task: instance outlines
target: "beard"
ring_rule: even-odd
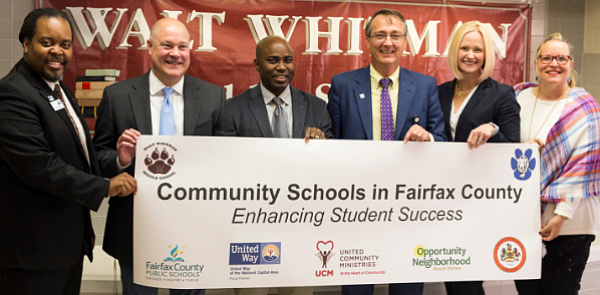
[[[56,82],[60,81],[63,77],[64,73],[64,70],[61,74],[54,72],[55,73],[50,73],[42,72],[42,74],[41,75],[44,80],[51,82]]]

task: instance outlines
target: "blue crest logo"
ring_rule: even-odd
[[[181,257],[177,257],[182,254],[183,254],[183,251],[179,249],[178,245],[176,245],[170,252],[171,257],[167,257],[164,261],[166,262],[167,261],[178,262],[176,261],[184,262],[183,258]],[[171,248],[171,246],[168,247]],[[183,248],[185,248],[184,246]]]
[[[524,154],[520,149],[515,149],[515,158],[511,158],[511,166],[514,171],[515,178],[522,181],[527,180],[531,177],[532,173],[530,172],[535,169],[536,163],[536,159],[532,157],[532,149],[527,149]]]

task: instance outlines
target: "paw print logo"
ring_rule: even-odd
[[[524,154],[520,149],[515,149],[515,158],[511,158],[511,166],[514,171],[515,178],[522,181],[527,180],[531,177],[532,173],[530,172],[535,169],[536,163],[536,159],[532,157],[532,149],[527,149]]]
[[[160,153],[157,147],[149,157],[147,154],[144,160],[145,165],[149,168],[147,169],[154,174],[167,174],[171,169],[171,168],[175,162],[173,155],[169,158],[169,154],[165,148]]]

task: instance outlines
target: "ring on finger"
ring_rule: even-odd
[[[480,139],[478,139],[477,143],[482,144],[484,143],[484,141]]]
[[[319,135],[315,135],[314,139],[315,138],[316,139],[320,139],[320,136]]]

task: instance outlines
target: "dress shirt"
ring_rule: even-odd
[[[76,128],[79,139],[84,150],[84,153],[89,165],[90,163],[85,134],[85,130],[82,125],[77,114],[72,106],[68,97],[62,88],[59,82],[52,82],[44,80],[53,91],[56,85],[59,85],[62,95],[64,99],[65,109],[68,113],[68,115],[72,118],[72,122],[75,124],[74,128]]]
[[[454,110],[455,106],[454,105],[454,99],[452,99],[451,113],[449,121],[451,131],[452,139],[453,140],[454,140],[456,131],[457,124],[462,113],[465,107],[475,92],[477,90],[478,86],[474,87],[464,100],[459,108],[455,113]],[[494,133],[492,136],[495,135]]]
[[[286,120],[289,139],[293,137],[292,131],[293,132],[292,124],[293,120],[292,107],[292,101],[290,88],[289,84],[278,97],[283,101],[282,107],[285,112],[287,120]],[[269,118],[270,125],[272,125],[273,113],[276,107],[275,103],[271,101],[275,96],[274,94],[264,87],[262,83],[260,83],[261,90]]]
[[[399,84],[399,67],[390,77],[384,77],[374,69],[374,68],[371,64],[370,69],[371,99],[372,103],[372,116],[373,136],[373,140],[381,140],[381,93],[383,89],[382,85],[380,84],[380,80],[384,78],[390,78],[391,82],[388,87],[393,115],[393,120],[394,132],[396,125],[396,117],[398,104]]]
[[[150,93],[151,118],[152,124],[152,135],[159,135],[160,120],[160,116],[162,105],[164,98],[163,88],[167,87],[156,77],[152,71],[150,71],[149,79]],[[181,80],[171,87],[174,90],[170,97],[170,100],[173,106],[175,121],[175,136],[183,136],[184,114],[184,100],[183,93],[184,77]]]
[[[150,71],[149,79],[150,95],[151,123],[152,121],[152,135],[159,135],[161,109],[164,98],[163,90],[166,86],[156,77],[152,71]],[[184,77],[180,81],[171,87],[174,90],[170,96],[170,100],[173,106],[175,121],[175,136],[183,136],[184,114],[184,102],[183,93]],[[124,166],[120,164],[117,155],[117,166],[121,172],[131,165],[131,162]]]

